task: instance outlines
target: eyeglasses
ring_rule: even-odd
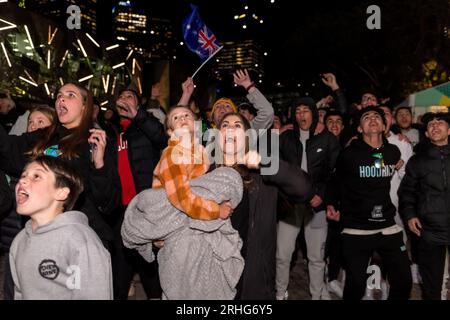
[[[376,158],[374,164],[374,165],[377,169],[384,168],[385,165],[384,164],[383,154],[384,153],[378,152],[371,155],[375,158]]]

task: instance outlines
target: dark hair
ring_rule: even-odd
[[[328,109],[327,111],[326,109],[326,114],[324,118],[324,122],[326,125],[327,119],[331,116],[337,116],[341,117],[341,118],[344,123],[344,117],[342,113],[338,110],[334,109]]]
[[[167,113],[167,117],[166,115],[164,126],[166,131],[173,128],[169,127],[171,126],[170,120],[170,116],[173,111],[180,108],[187,110],[193,115],[195,121],[196,119],[197,121],[197,115],[191,110],[189,106],[177,105],[170,107]]]
[[[32,163],[37,163],[43,167],[47,170],[53,172],[55,176],[55,188],[62,188],[67,187],[70,191],[68,196],[63,205],[64,211],[71,210],[75,204],[79,196],[84,189],[82,177],[75,170],[70,167],[68,163],[63,160],[59,158],[47,156],[38,156],[30,161],[27,166]]]
[[[446,122],[450,125],[450,116],[448,113],[440,112],[434,113],[436,112],[427,112],[429,113],[425,113],[422,117],[422,122],[426,129],[427,127],[429,122],[430,122],[436,119],[438,120],[442,120]]]
[[[133,89],[129,88],[124,88],[126,89],[121,89],[119,92],[117,97],[119,97],[122,93],[127,91],[132,92],[136,99],[137,99],[138,103],[139,106],[141,103],[141,98],[137,91]]]
[[[408,106],[399,106],[401,107],[397,107],[395,110],[394,117],[396,117],[399,110],[408,110],[411,115],[412,115],[412,108]]]
[[[249,104],[250,103],[243,102],[245,103],[241,103],[238,107],[238,110],[246,110],[255,117],[257,115],[257,111],[254,106]]]
[[[92,118],[93,112],[93,97],[91,92],[84,87],[76,83],[70,83],[70,82],[63,85],[60,89],[67,85],[73,85],[79,90],[83,99],[84,106],[85,106],[80,123],[73,131],[73,132],[59,141],[59,148],[61,151],[61,156],[65,159],[71,159],[76,158],[80,155],[77,152],[78,147],[86,143],[90,133],[89,131],[92,127],[93,122]],[[47,127],[43,138],[38,141],[38,142],[31,151],[31,155],[35,157],[43,154],[44,150],[47,148],[50,141],[54,136],[56,132],[57,125]]]
[[[363,115],[371,111],[378,113],[381,117],[384,125],[386,125],[386,120],[385,115],[383,110],[378,107],[374,106],[369,106],[365,108],[360,110],[356,113],[355,122],[358,126],[360,125],[360,121]]]
[[[231,167],[234,169],[240,174],[243,181],[244,186],[247,190],[251,188],[253,185],[253,180],[250,174],[250,170],[244,165],[236,163]],[[229,112],[231,113],[226,113],[222,118],[217,128],[220,130],[220,128],[225,119],[230,116],[237,116],[242,122],[244,126],[244,130],[252,129],[249,121],[243,116],[240,113],[236,112]],[[248,140],[246,140],[246,153],[248,150]]]
[[[375,97],[377,101],[379,100],[378,96],[380,95],[373,90],[369,89],[366,90],[363,90],[361,96],[360,100],[362,100],[362,97],[367,94],[369,94]]]

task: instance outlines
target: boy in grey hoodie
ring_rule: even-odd
[[[24,229],[15,237],[10,250],[10,264],[15,287],[14,291],[15,299],[60,299],[64,300],[75,299],[112,299],[112,280],[110,256],[95,232],[88,225],[88,218],[81,212],[71,210],[83,188],[82,178],[64,162],[59,159],[46,156],[41,156],[30,162],[25,168],[15,189],[17,208],[17,213],[31,217]]]

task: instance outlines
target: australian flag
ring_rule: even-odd
[[[215,36],[205,24],[199,15],[197,6],[191,4],[192,11],[183,21],[182,25],[185,42],[189,49],[194,52],[204,61],[213,55],[222,48],[220,44]]]

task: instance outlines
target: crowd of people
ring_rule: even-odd
[[[311,97],[297,97],[281,112],[275,112],[270,102],[257,87],[246,70],[236,70],[233,83],[246,91],[247,102],[238,105],[229,97],[220,97],[208,108],[199,108],[193,96],[195,85],[191,77],[181,84],[182,95],[175,105],[166,110],[159,104],[160,84],[152,85],[150,99],[144,99],[132,88],[121,89],[114,104],[103,113],[89,90],[76,83],[66,83],[58,89],[54,106],[36,105],[20,115],[10,94],[0,97],[0,239],[4,257],[4,299],[127,299],[133,286],[134,275],[138,274],[148,299],[285,300],[289,298],[288,287],[293,255],[299,243],[307,262],[309,290],[312,300],[330,300],[333,296],[347,300],[373,299],[373,287],[382,289],[384,299],[408,300],[414,283],[422,284],[423,299],[446,299],[447,264],[450,227],[447,179],[450,175],[450,116],[446,113],[426,113],[418,124],[413,122],[413,109],[403,106],[395,109],[372,93],[365,92],[359,102],[350,105],[334,74],[322,74],[322,80],[331,93],[317,102]],[[370,276],[375,267],[380,270],[377,280]],[[277,162],[275,173],[263,170]],[[262,139],[265,134],[277,139]]]

